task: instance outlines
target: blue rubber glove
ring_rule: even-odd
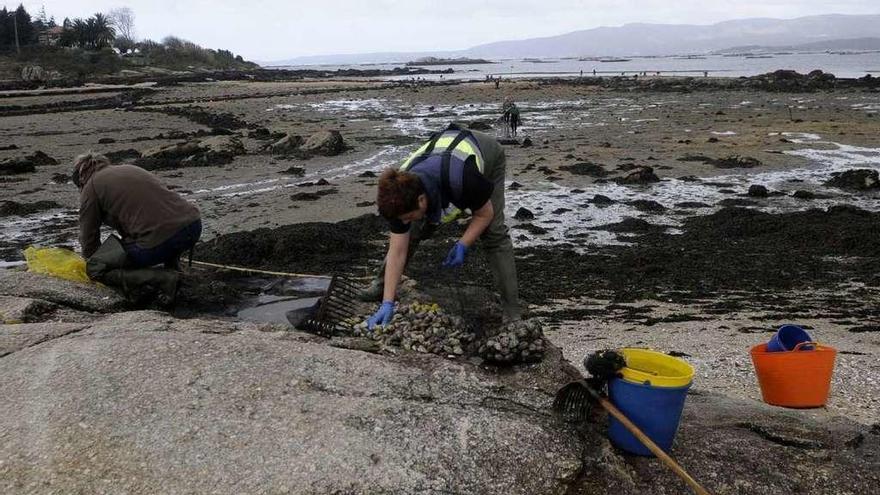
[[[445,268],[453,268],[463,266],[468,249],[468,247],[458,241],[449,252],[445,261],[441,264]]]
[[[395,310],[395,306],[393,301],[383,301],[380,307],[374,315],[367,320],[368,328],[371,331],[377,323],[383,326],[390,324]]]

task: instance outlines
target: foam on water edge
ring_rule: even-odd
[[[0,222],[0,237],[7,241],[17,241],[23,239],[29,239],[29,242],[36,243],[46,240],[49,236],[42,236],[35,230],[45,227],[47,224],[68,222],[73,220],[79,216],[75,211],[58,209],[36,214],[24,216],[13,216],[6,220]]]
[[[808,207],[823,208],[850,201],[867,210],[880,211],[880,194],[854,194],[823,186],[833,173],[845,171],[855,167],[880,170],[880,148],[866,148],[821,141],[819,136],[784,133],[796,139],[836,146],[836,149],[803,149],[786,152],[792,155],[807,158],[811,164],[805,167],[776,171],[739,173],[717,176],[701,181],[685,181],[677,179],[665,179],[649,186],[623,186],[610,182],[578,188],[584,192],[573,193],[573,189],[550,182],[541,183],[538,189],[508,190],[506,194],[506,214],[511,225],[519,224],[512,217],[521,206],[534,212],[537,216],[531,223],[547,230],[544,235],[524,234],[530,239],[514,240],[516,245],[523,246],[571,243],[575,241],[579,244],[620,244],[620,239],[615,233],[591,230],[592,228],[622,221],[626,217],[641,218],[655,225],[667,227],[667,233],[679,233],[683,220],[691,216],[710,214],[722,208],[717,203],[726,198],[741,198],[755,201],[757,209],[772,213],[781,213],[802,210]],[[752,184],[764,185],[771,190],[782,191],[785,195],[763,199],[746,197],[745,193]],[[637,200],[655,201],[668,209],[658,213],[647,213],[625,203]],[[802,189],[829,194],[830,198],[806,201],[790,196],[793,191]],[[600,208],[587,202],[597,194],[607,196],[617,203]],[[705,203],[709,207],[681,209],[674,206],[683,201]],[[724,188],[737,190],[739,194],[726,194],[719,191]],[[729,187],[717,187],[706,182],[731,184]],[[520,236],[521,229],[512,229],[514,239]],[[556,214],[550,213],[561,208],[572,210]]]
[[[352,163],[309,173],[301,177],[285,179],[277,179],[235,185],[239,189],[273,182],[272,186],[228,192],[231,186],[223,186],[208,190],[196,191],[208,195],[213,192],[220,192],[219,197],[243,197],[277,190],[283,188],[299,187],[304,184],[322,179],[331,180],[338,179],[369,171],[378,172],[391,163],[396,163],[406,157],[408,147],[388,145],[377,152],[365,158]]]

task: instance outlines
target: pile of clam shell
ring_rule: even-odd
[[[539,361],[543,356],[547,343],[544,338],[543,331],[543,326],[540,320],[533,319],[512,322],[503,327],[499,333],[489,338],[479,346],[478,351],[479,356],[488,361],[511,364],[522,362],[532,362]]]
[[[388,345],[401,347],[406,350],[412,350],[417,352],[459,356],[472,353],[474,346],[474,335],[466,329],[462,319],[444,313],[437,304],[413,303],[399,306],[391,324],[386,326],[375,326],[372,332],[368,330],[365,322],[353,325],[353,333],[358,336],[364,336]]]

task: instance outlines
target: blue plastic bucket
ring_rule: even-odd
[[[802,327],[791,324],[781,326],[767,344],[767,352],[781,352],[794,350],[799,343],[812,341],[811,337]],[[813,346],[802,346],[800,350],[813,350]]]
[[[630,382],[620,379],[612,379],[609,383],[609,397],[611,402],[629,419],[662,449],[668,452],[671,448],[677,431],[688,390],[692,384],[680,387],[658,387]],[[613,416],[609,416],[608,436],[612,443],[620,449],[633,454],[645,456],[653,456],[650,450],[646,447],[619,422]]]

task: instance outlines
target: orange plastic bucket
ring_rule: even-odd
[[[750,352],[764,401],[772,405],[796,408],[808,408],[824,406],[829,396],[831,380],[837,351],[830,347],[811,342],[804,342],[797,346],[811,345],[816,346],[811,350],[801,350],[797,348],[791,351],[777,352],[767,352],[767,343],[754,346]]]

